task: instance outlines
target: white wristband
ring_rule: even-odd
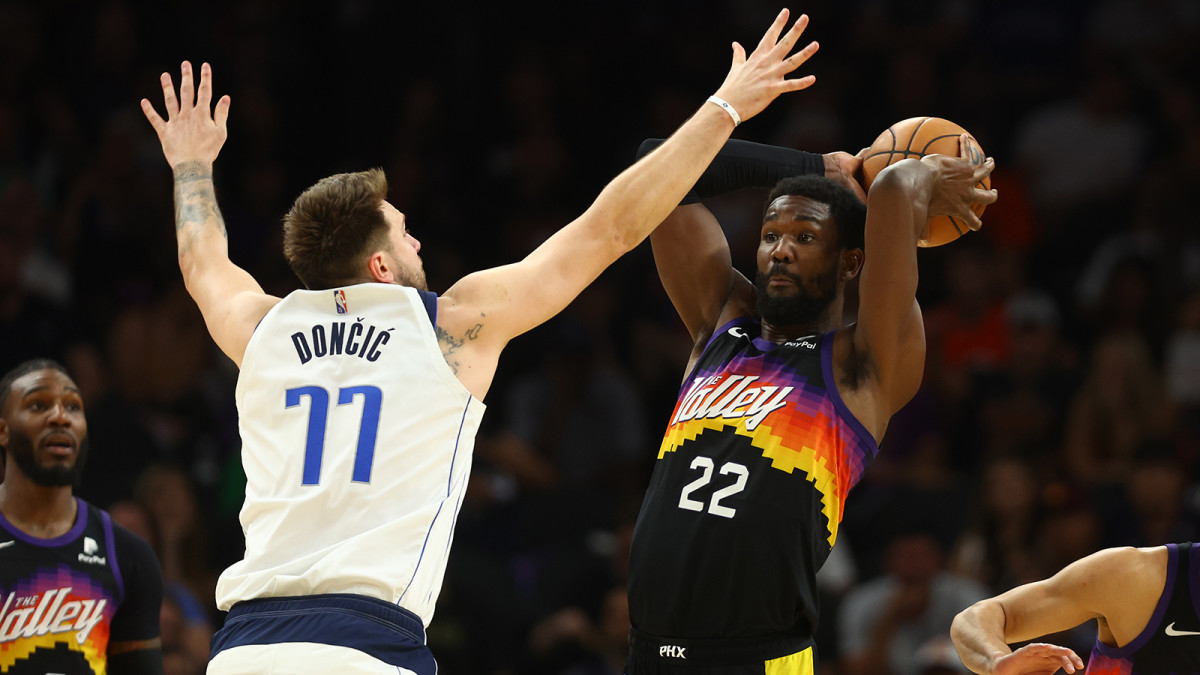
[[[706,102],[710,102],[716,104],[727,112],[734,122],[735,128],[740,125],[741,119],[739,115],[732,105],[720,98],[714,95],[707,98]]]

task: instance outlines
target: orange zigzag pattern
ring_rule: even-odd
[[[706,430],[716,431],[728,426],[733,427],[736,434],[749,438],[753,446],[763,450],[763,456],[770,459],[774,468],[790,473],[797,469],[803,470],[808,481],[812,483],[821,495],[822,509],[829,525],[828,543],[832,547],[835,543],[842,510],[835,472],[828,469],[826,457],[818,457],[815,450],[803,445],[799,451],[784,446],[780,437],[774,434],[772,428],[766,423],[759,424],[754,431],[746,431],[744,419],[733,420],[701,418],[677,424],[669,429],[660,447],[657,459],[662,459],[669,452],[673,452],[686,442],[693,441]]]

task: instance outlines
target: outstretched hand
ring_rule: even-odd
[[[211,110],[212,90],[212,73],[209,63],[202,64],[199,88],[194,90],[192,65],[185,60],[182,64],[179,95],[177,100],[170,73],[163,73],[160,78],[162,86],[167,119],[163,120],[148,99],[141,99],[141,108],[156,132],[169,165],[174,168],[184,163],[195,162],[210,165],[216,158],[227,137],[226,123],[231,100],[227,94],[216,102],[215,111]]]
[[[819,45],[814,40],[797,53],[789,54],[809,23],[807,15],[801,15],[788,31],[780,37],[789,17],[789,10],[783,9],[748,58],[744,49],[738,42],[733,42],[733,61],[725,80],[715,94],[733,107],[744,121],[759,113],[782,93],[801,90],[815,83],[815,76],[809,75],[795,80],[786,77],[817,52]]]
[[[928,217],[946,215],[961,218],[973,230],[978,230],[982,225],[980,218],[971,208],[975,203],[986,205],[994,203],[998,197],[996,189],[984,189],[979,186],[991,173],[995,165],[994,158],[988,157],[983,163],[975,164],[972,158],[973,149],[970,143],[969,135],[964,133],[960,137],[959,155],[955,157],[935,154],[923,156],[920,161],[935,171],[937,179],[934,184],[928,207]]]
[[[1083,671],[1084,665],[1079,656],[1071,649],[1046,643],[1031,643],[1009,654],[1000,657],[994,660],[990,671],[993,675],[1051,675],[1060,669],[1069,674]]]

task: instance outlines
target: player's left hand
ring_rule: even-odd
[[[823,155],[825,170],[825,176],[843,185],[855,193],[858,198],[865,203],[867,198],[866,192],[862,186],[862,166],[865,149],[855,156],[843,151],[832,152]]]
[[[202,64],[199,88],[194,88],[192,65],[185,60],[181,67],[181,79],[178,99],[169,73],[163,73],[160,78],[162,86],[167,119],[163,120],[148,99],[141,99],[141,108],[157,134],[168,163],[172,168],[187,162],[198,162],[209,165],[215,160],[227,137],[226,123],[231,100],[228,95],[221,97],[212,111],[212,73],[209,63]]]

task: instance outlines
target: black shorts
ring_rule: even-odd
[[[630,635],[630,651],[624,674],[629,675],[814,675],[816,659],[813,639],[810,635],[783,634],[758,638],[712,639],[693,640],[657,637],[632,628]]]

